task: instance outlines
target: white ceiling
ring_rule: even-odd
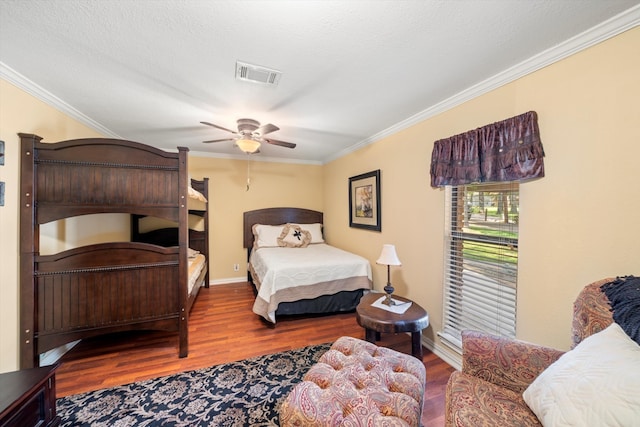
[[[241,151],[230,142],[203,144],[203,140],[229,137],[229,133],[199,124],[205,120],[234,130],[236,119],[247,117],[281,128],[268,136],[298,144],[296,149],[265,145],[256,156],[264,160],[325,163],[382,137],[638,24],[640,15],[639,0],[326,0],[314,1],[238,0],[0,0],[0,76],[109,136],[134,140],[170,150],[183,145],[203,156],[241,157]],[[237,60],[282,71],[278,86],[267,87],[234,79]],[[47,141],[46,130],[22,129],[26,132],[40,132]]]

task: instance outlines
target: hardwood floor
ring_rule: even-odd
[[[176,333],[152,332],[136,332],[95,338],[83,341],[63,357],[56,373],[56,385],[58,397],[129,383],[175,373],[327,342],[331,342],[344,335],[364,339],[364,330],[357,324],[354,313],[335,314],[326,316],[281,318],[275,327],[268,324],[252,312],[254,294],[251,285],[245,282],[226,285],[219,285],[202,289],[193,307],[189,321],[190,334],[189,357],[178,358],[178,339]],[[426,368],[427,380],[422,420],[425,427],[440,426],[444,425],[444,390],[448,377],[454,369],[425,348],[423,362]],[[384,334],[378,344],[409,354],[411,350],[410,336],[405,334]]]

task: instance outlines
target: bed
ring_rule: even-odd
[[[256,287],[256,298],[253,308],[254,312],[273,324],[278,316],[342,312],[354,310],[363,294],[372,287],[370,263],[365,258],[329,245],[324,240],[322,231],[323,223],[323,213],[306,209],[284,207],[262,209],[245,212],[243,223],[243,245],[247,249],[248,265],[248,280]]]
[[[197,291],[206,281],[206,261],[194,280],[193,292],[189,292],[189,192],[187,169],[187,149],[180,146],[175,154],[133,141],[96,138],[72,140],[53,143],[41,143],[41,137],[30,134],[19,134],[21,142],[20,271],[20,368],[38,367],[40,354],[70,342],[103,334],[135,330],[154,330],[177,331],[179,339],[179,357],[188,355],[188,315]],[[152,217],[168,221],[173,225],[170,232],[178,239],[164,245],[143,240],[92,244],[66,250],[50,255],[40,255],[40,226],[46,223],[84,215],[105,213],[130,214],[139,218]],[[208,244],[200,243],[202,250],[197,250],[206,258]],[[201,215],[207,221],[206,207]]]

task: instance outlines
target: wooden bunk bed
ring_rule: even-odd
[[[42,144],[40,136],[19,133],[21,139],[20,284],[20,368],[38,366],[40,354],[70,342],[102,334],[134,330],[156,330],[177,331],[179,338],[179,357],[188,355],[188,316],[190,306],[195,296],[188,293],[189,256],[187,148],[178,147],[178,153],[170,153],[136,142],[112,139],[81,139]],[[118,213],[160,218],[177,224],[177,245],[162,246],[140,241],[100,243],[74,248],[50,255],[40,255],[40,225],[85,214]],[[208,245],[204,242],[200,252],[207,254]],[[205,281],[206,271],[197,280]]]
[[[245,212],[243,216],[243,245],[247,249],[248,269],[248,279],[256,288],[256,300],[253,311],[275,325],[277,316],[331,313],[355,310],[363,294],[372,288],[370,263],[364,258],[326,244],[322,235],[323,212],[306,209],[287,207],[276,207]],[[283,247],[277,243],[267,243],[262,247],[256,225],[265,226],[272,226],[275,233],[280,234],[278,227],[288,224],[295,224],[315,231],[308,245],[301,247]],[[336,274],[326,274],[332,270]]]

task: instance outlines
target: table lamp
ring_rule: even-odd
[[[384,244],[382,250],[381,254],[379,258],[376,262],[377,264],[386,265],[387,267],[387,283],[384,289],[387,294],[385,299],[382,303],[390,306],[396,304],[391,298],[391,294],[395,291],[390,281],[390,265],[398,266],[402,265],[396,253],[395,246],[390,244]]]

